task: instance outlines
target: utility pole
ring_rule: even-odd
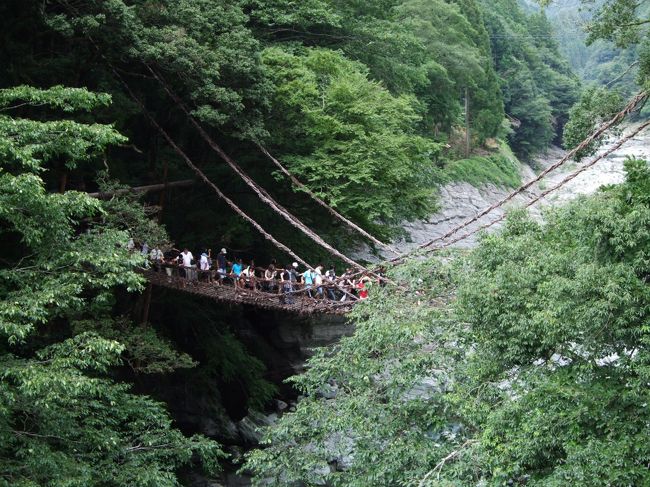
[[[465,157],[469,159],[471,148],[470,123],[470,106],[469,91],[467,87],[465,89],[465,130],[466,128],[465,135]]]

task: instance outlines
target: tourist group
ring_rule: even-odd
[[[250,290],[280,295],[286,304],[294,303],[294,296],[300,294],[315,300],[326,299],[331,301],[362,300],[368,298],[370,285],[377,280],[377,273],[381,279],[383,268],[371,277],[368,272],[356,272],[349,267],[342,275],[337,276],[335,265],[329,265],[326,271],[323,265],[301,270],[297,261],[280,267],[274,260],[267,267],[256,267],[254,261],[244,263],[240,257],[229,261],[228,251],[224,248],[213,258],[211,249],[202,250],[197,259],[188,248],[181,251],[175,249],[165,252],[157,248],[150,249],[146,243],[136,246],[133,240],[129,240],[128,250],[139,251],[148,258],[149,263],[156,271],[165,271],[170,279],[177,277],[182,279],[182,285],[195,285],[202,281],[219,286],[230,285],[241,291]]]

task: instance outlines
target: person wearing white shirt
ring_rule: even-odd
[[[183,267],[191,267],[194,257],[192,253],[186,248],[185,248],[181,254],[182,263]]]
[[[323,297],[323,285],[322,287],[323,282],[322,269],[323,269],[322,265],[318,265],[314,271],[314,284],[317,292],[317,296],[322,299]]]
[[[182,267],[182,273],[181,275],[187,279],[191,279],[191,272],[192,262],[194,259],[193,255],[186,247],[179,256],[179,260],[181,261]]]
[[[201,254],[200,261],[200,270],[205,271],[209,270],[209,261],[208,256],[205,252]]]
[[[255,266],[253,262],[249,265],[242,271],[241,276],[243,278],[243,282],[244,286],[242,287],[247,287],[251,289],[255,289]]]

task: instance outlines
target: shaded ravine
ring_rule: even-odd
[[[177,427],[187,435],[202,434],[218,441],[230,458],[222,462],[223,473],[210,479],[192,466],[180,472],[182,485],[194,487],[238,487],[251,485],[249,478],[237,474],[245,453],[256,446],[260,438],[259,428],[271,424],[285,412],[294,409],[299,395],[285,380],[304,371],[304,365],[315,349],[335,343],[342,337],[353,333],[354,327],[341,315],[324,315],[302,316],[289,312],[261,309],[244,305],[215,302],[211,299],[154,286],[151,307],[151,322],[165,338],[174,343],[179,351],[189,354],[197,364],[194,368],[178,370],[172,373],[131,376],[135,392],[149,395],[165,403]],[[278,388],[274,395],[261,403],[251,404],[254,393],[250,379],[253,374]]]

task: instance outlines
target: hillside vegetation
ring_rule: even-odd
[[[649,275],[650,167],[645,160],[630,158],[625,163],[626,181],[547,212],[543,224],[521,211],[511,213],[502,232],[484,236],[476,249],[468,252],[450,252],[395,267],[390,277],[408,285],[406,289],[379,287],[372,290],[378,297],[354,309],[356,334],[325,350],[320,350],[310,361],[306,373],[291,380],[304,396],[295,413],[288,414],[266,432],[264,448],[250,453],[245,467],[254,472],[256,485],[292,485],[298,481],[308,485],[367,486],[560,486],[645,485],[650,483],[648,435],[648,348]],[[647,43],[650,20],[635,1],[615,0],[596,2],[589,35],[639,53],[638,85],[648,90],[648,53],[641,47]],[[620,94],[591,87],[572,111],[567,138],[577,141],[620,105]],[[594,152],[598,145],[591,145],[581,155]]]
[[[265,362],[286,365],[290,358],[264,355],[273,340],[265,335],[287,317],[153,290],[138,270],[149,265],[146,255],[128,248],[136,242],[154,248],[228,249],[228,257],[282,265],[294,261],[231,209],[237,206],[308,262],[343,264],[274,213],[224,161],[226,153],[277,200],[323,239],[345,252],[360,241],[284,177],[258,147],[264,146],[313,192],[359,226],[386,241],[402,232],[402,222],[430,216],[438,205],[437,189],[449,180],[514,187],[520,183],[516,156],[526,160],[563,138],[575,141],[620,105],[620,99],[589,90],[581,97],[580,84],[553,38],[553,26],[543,13],[527,14],[515,0],[5,0],[0,9],[0,487],[173,487],[190,471],[215,479],[227,455],[214,432],[269,404],[281,387],[265,369]],[[513,218],[503,235],[488,238],[473,255],[459,260],[407,262],[391,272],[407,291],[375,286],[369,303],[352,314],[359,331],[336,347],[318,352],[303,377],[293,382],[306,398],[266,433],[269,444],[249,456],[245,469],[262,485],[415,485],[419,483],[563,485],[604,478],[611,484],[642,485],[647,479],[645,427],[645,372],[647,167],[631,161],[627,185],[557,213],[545,227],[521,217]],[[645,20],[630,26],[630,1],[613,0],[591,35],[631,47],[645,37]],[[208,185],[197,183],[193,165],[234,202],[229,206]],[[159,189],[140,197],[123,189],[151,185]],[[622,366],[601,367],[599,361],[616,353]],[[328,386],[341,391],[334,401],[322,400]],[[639,74],[642,85],[650,63],[641,57]],[[206,142],[186,111],[215,143]]]

